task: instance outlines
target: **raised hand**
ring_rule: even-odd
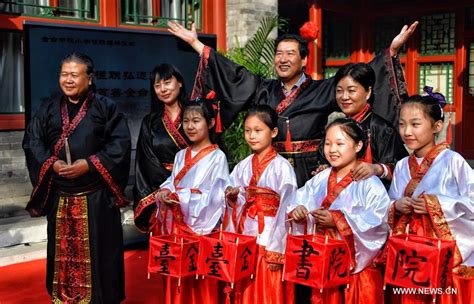
[[[194,24],[193,22],[191,26],[191,30],[187,29],[179,23],[175,21],[168,21],[168,27],[169,25],[168,31],[174,35],[178,37],[187,43],[191,46],[200,54],[201,54],[204,47],[204,44],[200,41],[199,41],[196,29]]]
[[[399,50],[413,34],[418,24],[418,21],[416,21],[408,27],[407,25],[403,26],[403,27],[399,34],[393,39],[391,44],[390,47],[390,54],[392,57],[398,55]]]

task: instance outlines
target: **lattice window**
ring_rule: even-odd
[[[122,23],[140,25],[145,25],[161,27],[167,27],[167,22],[170,20],[176,20],[187,26],[193,21],[198,29],[202,28],[201,24],[202,14],[201,10],[202,6],[202,0],[121,0]]]
[[[400,31],[403,26],[408,23],[407,17],[384,17],[382,18],[378,18],[375,20],[374,33],[374,51],[378,52],[385,49],[389,47],[392,41],[393,37],[399,34]],[[403,45],[398,54],[402,55],[406,54],[406,45]]]
[[[469,7],[471,8],[466,9],[466,26],[469,30],[470,29],[474,30],[474,7]]]
[[[327,21],[323,26],[324,29],[323,34],[323,59],[348,59],[351,54],[351,38],[352,40],[351,30],[352,26],[350,21],[336,20],[338,21]]]
[[[469,51],[468,64],[468,94],[472,96],[474,96],[474,42],[472,43],[470,43]]]
[[[324,67],[323,72],[324,78],[326,79],[334,76],[338,70],[340,68],[338,67]]]
[[[455,13],[441,13],[421,17],[420,32],[420,45],[419,49],[421,55],[429,55],[452,54],[455,52]]]
[[[96,21],[98,18],[98,0],[57,0],[57,6],[53,6],[53,1],[49,0],[19,0],[13,1],[3,1],[0,4],[0,13],[2,12],[21,15],[32,16],[37,16],[53,18],[71,18],[86,21]]]
[[[453,91],[454,79],[453,77],[454,67],[453,63],[449,62],[443,63],[433,63],[419,64],[419,94],[423,93],[423,86],[429,86],[433,87],[433,91],[442,93],[445,96],[448,103],[453,103]]]

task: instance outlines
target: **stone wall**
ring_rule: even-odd
[[[22,131],[14,131],[10,132],[0,132],[0,214],[0,218],[9,217],[26,214],[25,207],[31,193],[32,189],[29,179],[23,150],[21,144],[24,132]]]
[[[274,15],[278,13],[278,0],[262,0],[258,1],[250,0],[226,0],[227,38],[227,49],[236,46],[236,37],[238,40],[239,45],[243,45],[254,33],[260,20],[263,16]],[[277,34],[275,30],[275,38]]]

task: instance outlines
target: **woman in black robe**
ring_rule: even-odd
[[[174,158],[178,151],[185,148],[189,145],[189,141],[184,133],[181,121],[181,108],[186,95],[183,77],[175,66],[168,64],[162,64],[154,68],[151,85],[154,92],[151,97],[151,112],[143,119],[137,144],[136,159],[136,178],[134,190],[135,202],[134,206],[136,227],[144,232],[153,231],[156,235],[162,232],[154,230],[156,222],[156,212],[155,195],[161,185],[171,174]]]
[[[355,180],[365,179],[373,175],[379,176],[382,180],[387,188],[389,187],[392,175],[396,162],[408,155],[408,153],[396,128],[390,123],[372,111],[372,105],[378,97],[374,92],[375,78],[375,72],[368,64],[362,63],[349,63],[339,69],[334,78],[336,85],[335,91],[337,104],[343,113],[357,121],[367,133],[369,139],[368,148],[363,161],[354,169],[353,176]]]

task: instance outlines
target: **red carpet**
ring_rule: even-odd
[[[45,280],[46,276],[46,260],[43,259],[0,267],[0,304],[21,303],[50,303],[51,301],[47,293]],[[148,258],[148,249],[139,249],[137,250],[128,250],[125,252],[126,300],[121,303],[128,304],[149,303],[151,304],[160,303],[160,299],[155,296],[156,292],[155,281],[156,275],[152,275],[150,280],[148,280],[146,271]]]

